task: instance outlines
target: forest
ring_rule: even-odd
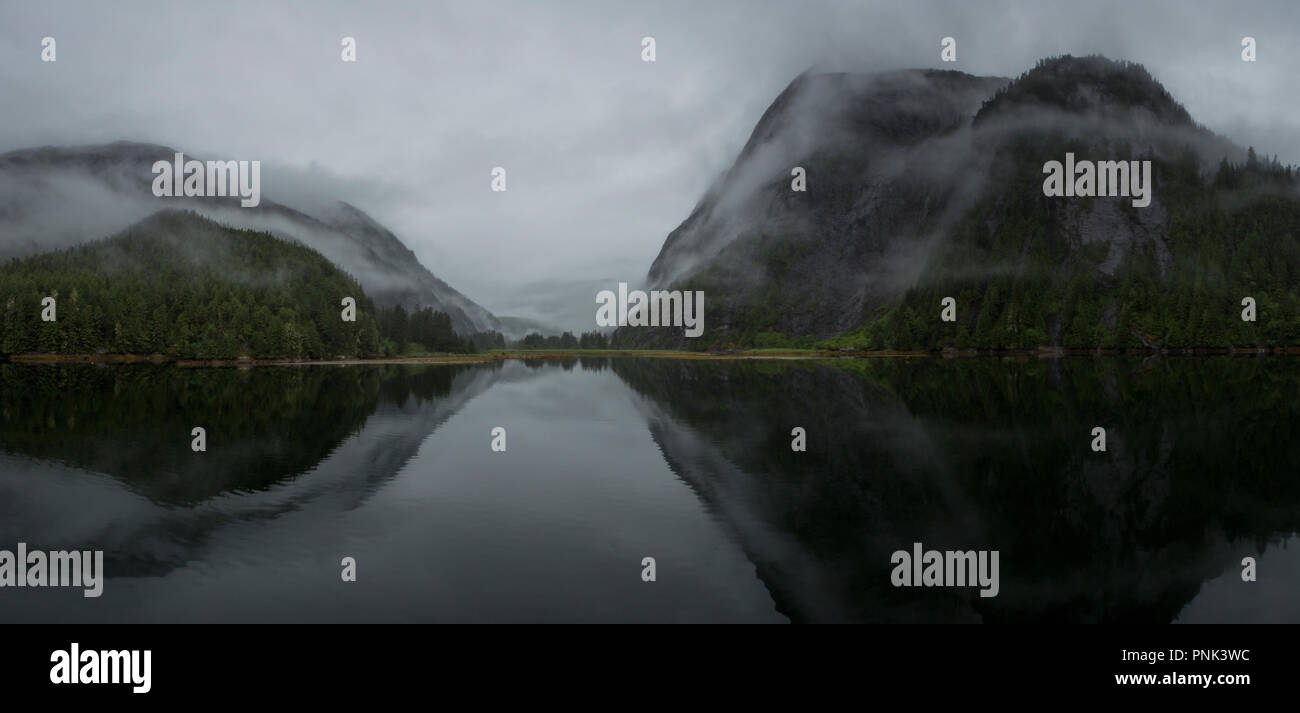
[[[946,244],[931,259],[918,286],[907,293],[902,302],[881,315],[867,315],[862,329],[825,341],[824,346],[875,349],[996,349],[1056,346],[1067,348],[1228,348],[1274,347],[1300,345],[1300,209],[1293,168],[1257,158],[1251,149],[1243,165],[1222,161],[1211,178],[1201,177],[1198,157],[1189,149],[1184,155],[1164,160],[1155,157],[1159,195],[1170,215],[1164,255],[1150,239],[1131,247],[1109,275],[1100,268],[1114,248],[1108,240],[1088,243],[1062,229],[1061,207],[1035,189],[1039,176],[1031,167],[1044,152],[1026,142],[1001,157],[1003,178],[1011,184],[996,200],[985,201],[969,212]],[[945,322],[938,318],[943,297],[956,298],[957,321]],[[972,277],[970,265],[1005,265],[1015,268]],[[1242,300],[1250,296],[1258,307],[1255,321],[1242,320]]]
[[[605,334],[598,331],[586,332],[577,337],[567,330],[559,335],[544,336],[538,332],[534,332],[527,335],[519,342],[518,346],[527,349],[564,349],[568,350],[581,349],[607,349],[611,348],[609,339]]]
[[[434,352],[467,353],[501,340],[500,334],[457,335],[448,316],[427,307],[408,313],[401,306],[377,310],[356,280],[307,247],[265,233],[227,228],[190,212],[162,211],[115,236],[64,250],[11,260],[0,268],[0,354],[155,354],[188,359],[372,357]],[[344,321],[342,301],[348,296],[356,300],[355,321]]]

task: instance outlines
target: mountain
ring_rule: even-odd
[[[450,314],[457,332],[466,335],[481,331],[500,330],[502,325],[492,313],[463,295],[424,268],[413,253],[390,231],[358,208],[337,200],[323,211],[321,219],[334,230],[356,239],[369,248],[367,254],[378,268],[383,268],[367,286],[367,291],[381,307],[400,304],[409,309],[419,305]]]
[[[498,315],[511,315],[510,319],[500,316],[505,336],[510,339],[518,339],[535,332],[548,336],[568,331],[576,335],[591,331],[597,327],[594,321],[596,307],[595,296],[601,291],[617,285],[618,279],[606,276],[601,278],[581,277],[540,279],[510,285],[499,290],[493,303]]]
[[[449,314],[457,331],[463,335],[501,328],[494,316],[427,270],[397,236],[351,204],[316,196],[310,199],[313,208],[297,208],[263,198],[257,207],[241,208],[238,198],[158,198],[152,194],[153,162],[173,159],[176,150],[166,146],[122,141],[104,145],[24,149],[0,155],[0,260],[78,244],[122,229],[163,208],[191,210],[230,226],[267,232],[308,245],[356,278],[381,308],[399,304],[410,311],[422,305]]]
[[[314,250],[264,233],[228,228],[191,213],[164,210],[110,238],[11,261],[0,267],[0,353],[159,353],[182,358],[232,358],[243,355],[264,358],[376,355],[382,350],[373,305],[358,283]],[[340,303],[347,296],[356,300],[356,321],[343,321]],[[43,319],[44,297],[55,297],[53,321]]]
[[[527,318],[502,315],[498,317],[502,326],[502,333],[507,339],[516,340],[521,339],[531,333],[538,333],[544,336],[558,335],[563,331],[541,321]]]
[[[705,335],[691,341],[679,329],[621,328],[615,335],[620,344],[701,347],[811,345],[883,349],[1261,346],[1300,344],[1296,279],[1300,274],[1300,204],[1293,170],[1261,159],[1200,126],[1142,66],[1096,57],[1050,58],[1014,80],[923,69],[870,75],[802,74],[770,105],[736,160],[667,240],[647,274],[650,285],[706,292]],[[1136,208],[1130,196],[1072,198],[1044,196],[1044,165],[1070,154],[1087,161],[1151,161],[1151,204]],[[1242,299],[1249,296],[1260,306],[1257,322],[1241,321]],[[955,298],[956,322],[940,320],[943,298]],[[791,190],[794,167],[806,170],[806,192]]]

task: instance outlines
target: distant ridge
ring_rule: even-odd
[[[327,207],[314,214],[264,198],[256,208],[240,208],[238,198],[155,198],[151,191],[153,162],[171,159],[177,150],[157,144],[120,141],[107,144],[76,146],[44,146],[0,154],[0,259],[46,251],[103,237],[164,208],[180,208],[195,211],[228,225],[268,231],[308,245],[354,276],[381,307],[400,303],[410,310],[422,305],[449,314],[457,331],[467,335],[477,331],[500,330],[500,325],[492,314],[432,274],[394,233],[351,204],[324,197],[318,203]],[[275,196],[274,186],[263,186],[266,195]]]

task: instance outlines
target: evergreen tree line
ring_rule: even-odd
[[[381,329],[373,304],[357,282],[315,251],[268,234],[227,228],[186,212],[166,211],[152,216],[117,236],[72,248],[13,260],[0,267],[0,353],[98,354],[157,354],[192,359],[369,357],[397,353],[396,345],[414,342],[429,351],[474,352],[474,341],[457,336],[447,315],[425,308],[401,320],[390,314]],[[343,297],[356,299],[355,321],[343,321]],[[41,318],[51,310],[42,300],[54,297],[52,321]]]
[[[568,330],[559,335],[544,336],[536,332],[526,335],[519,343],[520,348],[535,349],[606,349],[610,348],[609,338],[603,333],[596,331],[582,333],[580,337],[576,337]]]
[[[804,348],[901,349],[905,350],[1074,348],[1151,349],[1242,348],[1300,346],[1300,170],[1248,150],[1244,163],[1223,160],[1207,173],[1201,155],[1191,146],[1138,149],[1121,140],[1094,142],[1035,132],[1000,148],[989,175],[987,193],[962,217],[930,257],[917,282],[895,305],[863,312],[856,329],[828,338],[780,331],[779,322],[786,309],[777,282],[759,283],[738,302],[731,292],[700,275],[673,287],[707,292],[713,319],[700,339],[683,341],[680,328],[620,329],[612,337],[615,348],[678,345],[699,349]],[[1128,156],[1151,161],[1155,195],[1168,216],[1167,231],[1143,230],[1140,211],[1123,198],[1063,200],[1042,196],[1042,157],[1061,157],[1068,151],[1080,156]],[[1080,213],[1099,209],[1098,200],[1116,200],[1134,239],[1112,245],[1110,234],[1084,241],[1073,221]],[[778,242],[762,255],[769,275],[780,274],[789,257]],[[940,320],[944,297],[956,299],[956,322]],[[1245,297],[1255,300],[1256,321],[1242,321]],[[811,314],[824,307],[812,299],[805,306]]]
[[[1060,228],[1060,205],[1042,197],[1036,168],[1044,151],[1024,144],[1003,158],[1014,164],[1011,189],[975,208],[959,225],[953,238],[925,269],[920,286],[910,291],[899,305],[852,333],[828,340],[827,346],[873,349],[1006,348],[1167,348],[1278,347],[1300,345],[1300,201],[1294,198],[1298,179],[1292,167],[1257,159],[1252,148],[1244,165],[1223,161],[1213,176],[1201,178],[1198,156],[1188,147],[1180,157],[1152,158],[1158,196],[1170,213],[1165,254],[1149,239],[1132,246],[1110,275],[1099,269],[1112,249],[1107,241],[1084,244]],[[956,299],[957,321],[939,320],[941,300],[948,295]],[[1242,320],[1243,298],[1255,299],[1256,322]],[[1009,268],[972,277],[971,265]]]
[[[459,353],[470,353],[506,348],[504,335],[494,330],[476,332],[467,337],[460,336],[455,330],[450,315],[425,306],[408,312],[402,304],[380,309],[377,315],[380,334],[383,338],[385,353],[390,355],[420,352]]]

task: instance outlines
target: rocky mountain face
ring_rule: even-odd
[[[951,72],[911,71],[869,76],[840,74],[800,76],[781,94],[763,116],[732,168],[711,188],[689,217],[670,234],[648,274],[649,283],[706,290],[706,336],[771,326],[789,334],[826,336],[852,328],[865,307],[892,299],[914,279],[933,222],[959,185],[940,170],[945,142],[925,143],[962,127],[984,99],[1006,81]],[[791,190],[796,166],[807,173],[806,192]],[[766,320],[756,310],[774,318],[772,325],[759,325]],[[919,159],[928,163],[915,172]]]
[[[1201,127],[1142,67],[1100,57],[1047,59],[1014,81],[941,70],[798,76],[764,114],[738,158],[667,240],[647,275],[650,286],[706,291],[706,332],[700,339],[685,339],[681,329],[623,328],[616,335],[621,344],[701,347],[810,345],[817,343],[865,348],[1011,348],[1045,346],[1186,346],[1299,343],[1300,321],[1287,318],[1249,330],[1232,323],[1244,295],[1262,294],[1278,316],[1297,304],[1291,274],[1300,275],[1300,220],[1292,171],[1247,152]],[[1150,205],[1134,208],[1132,196],[1058,197],[1043,195],[1044,165],[1071,152],[1081,161],[1151,161]],[[955,298],[957,321],[939,320],[943,297]],[[794,190],[799,168],[806,177],[806,191]]]
[[[170,147],[129,141],[94,146],[33,148],[0,155],[0,260],[63,248],[110,235],[161,209],[187,209],[231,227],[269,232],[312,248],[357,279],[379,307],[401,304],[409,309],[424,306],[448,313],[460,334],[501,329],[496,317],[427,270],[395,234],[355,207],[341,201],[321,199],[313,202],[322,208],[299,209],[264,198],[255,207],[241,208],[238,197],[160,198],[152,195],[153,162],[172,159],[177,152]],[[186,159],[204,160],[186,153]]]

